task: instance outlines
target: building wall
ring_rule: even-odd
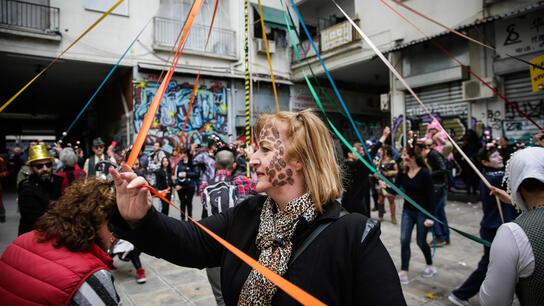
[[[357,1],[358,14],[361,18],[361,27],[373,42],[378,46],[392,45],[395,40],[402,39],[404,43],[424,37],[380,1],[376,1],[354,0]],[[421,0],[411,0],[403,2],[407,5],[419,11],[432,18],[436,18],[442,23],[448,26],[453,27],[471,22],[482,17],[482,1],[467,0],[449,1]],[[440,33],[446,30],[411,13],[399,6],[388,1],[390,5],[417,25],[430,36]]]

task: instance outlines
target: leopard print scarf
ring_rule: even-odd
[[[301,216],[309,223],[316,218],[317,212],[311,200],[309,193],[303,195],[290,201],[283,211],[277,211],[275,202],[269,197],[266,200],[261,211],[259,228],[256,240],[256,245],[261,251],[258,261],[266,267],[280,275],[284,275],[287,270],[287,265],[292,253],[292,244],[291,239]],[[277,291],[277,287],[260,273],[253,269],[246,280],[240,294],[238,305],[270,305],[272,298]]]

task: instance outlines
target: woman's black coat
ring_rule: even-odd
[[[349,214],[339,218],[339,214],[342,208],[338,202],[333,202],[324,206],[324,211],[310,224],[301,219],[293,236],[293,254],[312,231],[321,223],[333,221],[306,249],[295,261],[289,263],[287,272],[283,277],[328,305],[406,305],[396,270],[391,258],[381,241],[379,223],[375,220],[369,219],[359,214]],[[182,266],[198,268],[221,266],[222,291],[226,305],[236,305],[242,287],[252,269],[193,223],[183,222],[164,216],[151,208],[147,215],[131,230],[117,212],[112,219],[113,234],[134,243],[137,248],[144,252]],[[203,219],[200,223],[208,228],[256,260],[258,259],[260,252],[255,243],[262,207],[266,197],[258,195],[249,198],[226,212]],[[279,288],[272,301],[273,305],[291,305],[299,304]]]

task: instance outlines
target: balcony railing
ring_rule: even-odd
[[[60,9],[55,7],[13,0],[0,0],[0,25],[9,27],[42,32],[47,33],[58,33],[59,29],[59,21]]]
[[[236,33],[231,30],[223,29],[214,27],[210,35],[208,46],[205,48],[209,27],[197,24],[193,24],[187,37],[184,50],[221,56],[235,58],[236,56]],[[175,43],[183,23],[179,21],[160,17],[154,17],[154,45],[160,47],[171,48]]]

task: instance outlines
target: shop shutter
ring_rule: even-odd
[[[513,103],[541,126],[544,126],[544,91],[532,92],[530,73],[527,68],[527,71],[506,75],[504,78],[504,83],[505,95],[508,100]],[[507,137],[526,142],[528,141],[530,137],[537,133],[537,128],[528,120],[520,114],[511,106],[505,103],[505,112],[504,131]]]
[[[464,101],[462,95],[462,89],[461,82],[451,82],[453,83],[443,84],[436,86],[424,87],[417,90],[416,93],[423,103],[430,109],[433,114],[438,114],[442,120],[442,124],[447,131],[451,133],[453,131],[456,140],[464,135],[466,128],[466,122],[468,114],[468,102]],[[405,92],[405,96],[406,114],[411,124],[410,129],[419,131],[420,138],[426,134],[426,130],[427,122],[423,122],[423,118],[428,118],[427,112],[419,104],[416,100],[409,92]]]

